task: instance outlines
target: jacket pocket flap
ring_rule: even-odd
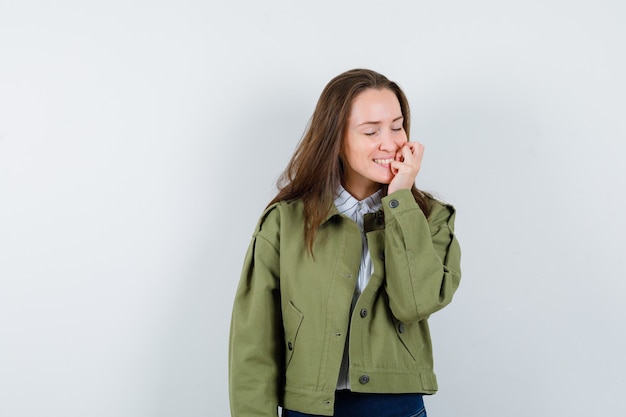
[[[291,301],[289,302],[283,316],[285,336],[285,350],[286,354],[285,361],[285,369],[289,365],[296,347],[296,341],[298,333],[304,317],[302,313],[297,309]]]

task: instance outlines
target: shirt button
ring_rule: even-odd
[[[397,200],[393,199],[389,202],[389,206],[392,208],[395,208],[399,206],[399,202]]]
[[[364,385],[368,383],[370,379],[368,375],[362,375],[361,377],[360,375],[359,382]]]
[[[398,327],[398,331],[399,333],[403,333],[405,329],[404,325],[403,323],[399,323]]]
[[[360,312],[360,316],[363,318],[367,317],[368,313],[367,309],[361,309]]]

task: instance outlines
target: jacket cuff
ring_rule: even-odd
[[[405,211],[410,210],[419,209],[419,207],[413,196],[411,190],[406,189],[398,190],[382,198],[382,208],[386,215],[392,216]]]

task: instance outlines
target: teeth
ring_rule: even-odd
[[[374,159],[374,162],[380,164],[387,165],[389,164],[394,160],[390,158],[391,159]]]

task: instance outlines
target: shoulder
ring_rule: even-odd
[[[425,197],[430,210],[430,213],[428,219],[429,223],[437,224],[446,223],[453,223],[455,218],[456,210],[452,204],[446,202],[441,199],[436,197],[432,194],[427,192],[421,191],[422,195]]]
[[[423,196],[425,197],[428,204],[432,209],[440,208],[441,209],[445,208],[445,209],[453,211],[455,210],[453,205],[451,203],[447,202],[431,193],[423,191],[420,191]]]
[[[280,233],[281,228],[283,228],[298,224],[302,225],[304,221],[303,210],[303,206],[302,201],[298,200],[293,202],[283,201],[277,202],[267,207],[258,220],[254,233],[255,237],[259,235],[266,238],[277,237]]]

